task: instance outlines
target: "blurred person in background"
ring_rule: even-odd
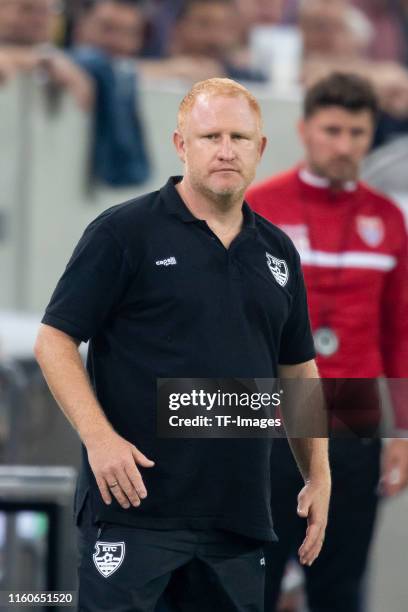
[[[247,29],[247,11],[256,3],[250,3],[245,9],[245,14],[241,10],[244,6],[242,0],[158,0],[146,4],[146,14],[148,18],[148,36],[142,51],[143,60],[139,65],[142,74],[149,78],[179,78],[191,81],[207,79],[215,75],[222,76],[228,75],[241,80],[250,80],[261,81],[265,79],[261,71],[252,69],[244,33]]]
[[[3,33],[2,41],[13,45],[30,46],[49,43],[53,41],[57,25],[59,13],[58,8],[58,3],[54,0],[2,0],[2,3],[10,6],[13,18],[9,20],[7,31]]]
[[[303,40],[303,53],[305,59],[321,56],[327,58],[345,59],[360,58],[367,55],[369,46],[374,36],[374,31],[369,20],[362,12],[345,0],[305,0],[300,4],[299,25]]]
[[[134,58],[138,56],[143,45],[146,22],[141,3],[136,0],[115,0],[103,1],[97,0],[93,2],[88,0],[80,14],[80,18],[77,24],[75,38],[76,42],[83,43],[101,50],[109,56],[117,58]]]
[[[179,79],[192,81],[226,75],[226,68],[220,58],[224,58],[227,49],[233,46],[237,36],[236,15],[233,9],[235,0],[185,0],[168,5],[164,2],[155,7],[145,3],[129,0],[111,1],[88,2],[83,10],[76,29],[75,40],[77,44],[84,44],[100,49],[112,57],[132,58],[135,62],[134,67],[138,76],[145,79]],[[166,46],[146,51],[146,33],[149,29],[148,18],[156,22],[155,26],[159,29],[161,37],[171,39]],[[162,31],[159,18],[160,13],[166,22],[166,32]],[[252,73],[248,74],[244,73],[243,77],[254,77]],[[194,31],[194,37],[187,30]]]
[[[236,55],[241,46],[242,32],[242,20],[236,0],[179,0],[175,2],[162,2],[152,15],[152,39],[147,55],[157,60],[142,63],[141,68],[147,76],[161,78],[181,78],[194,81],[219,76],[228,76],[237,80],[256,81],[263,81],[264,77],[260,71],[253,70],[247,61]]]
[[[171,55],[183,54],[200,58],[209,57],[222,63],[237,45],[238,29],[239,23],[237,17],[235,0],[186,0],[182,5],[178,13],[170,44],[170,51]]]
[[[263,74],[251,69],[250,65],[235,61],[235,55],[241,44],[242,20],[236,0],[185,0],[178,13],[170,39],[169,48],[169,55],[173,57],[186,57],[194,59],[200,62],[209,57],[213,62],[214,77],[223,75],[240,80],[249,80],[264,81]]]
[[[154,57],[146,58],[143,54],[147,24],[147,12],[145,3],[135,0],[88,0],[80,14],[75,31],[74,40],[77,45],[85,45],[102,51],[110,58],[126,58],[135,60],[132,67],[140,77],[148,78],[186,78],[194,81],[197,74],[204,77],[218,71],[219,67],[211,58],[203,57],[199,60],[183,56],[175,58]],[[173,5],[172,12],[177,9]]]
[[[6,79],[22,71],[31,72],[36,69],[42,70],[53,84],[68,90],[75,98],[79,106],[84,110],[90,110],[93,102],[93,88],[92,83],[85,73],[76,66],[66,54],[56,48],[53,43],[55,27],[57,22],[57,6],[54,0],[0,0],[0,76]]]
[[[395,62],[408,64],[408,0],[344,0],[341,4],[349,4],[348,15],[345,20],[336,7],[336,0],[320,0],[316,15],[321,22],[321,30],[316,22],[312,13],[316,14],[316,4],[311,0],[286,0],[282,4],[281,0],[247,2],[246,0],[237,0],[239,5],[242,5],[241,11],[250,23],[257,10],[257,5],[266,4],[267,10],[256,23],[272,23],[273,15],[276,5],[283,4],[282,15],[278,17],[276,22],[298,25],[302,14],[312,18],[309,32],[311,37],[326,40],[325,46],[329,46],[330,52],[334,45],[339,45],[344,54],[347,39],[349,35],[344,30],[344,22],[349,22],[356,30],[366,30],[370,39],[364,51],[366,56],[374,60]],[[343,29],[343,40],[338,40]],[[334,38],[333,42],[328,35],[329,31]],[[360,10],[353,12],[353,7]],[[369,25],[367,29],[367,18]]]
[[[255,0],[252,2],[246,2],[246,0],[237,0],[238,7],[241,14],[250,25],[271,24],[276,24],[281,22],[284,9],[286,4],[285,0]]]
[[[116,187],[142,184],[150,175],[150,163],[145,140],[143,121],[138,99],[139,75],[135,60],[142,46],[145,21],[144,14],[139,2],[128,0],[99,0],[85,4],[76,24],[72,57],[95,81],[97,100],[94,124],[93,174],[97,179]]]
[[[299,131],[305,150],[305,161],[291,171],[263,182],[249,191],[247,199],[253,209],[286,231],[293,240],[299,251],[304,270],[319,370],[322,377],[348,379],[335,384],[348,399],[337,398],[339,418],[357,416],[357,422],[338,421],[329,446],[333,479],[333,490],[325,543],[319,560],[311,567],[304,567],[310,612],[357,612],[363,610],[361,589],[376,518],[379,480],[383,493],[390,496],[399,492],[408,484],[408,439],[394,439],[384,446],[381,457],[381,445],[375,434],[380,418],[375,377],[404,378],[408,377],[408,260],[406,229],[401,211],[388,199],[359,181],[360,164],[369,149],[374,132],[378,102],[370,82],[355,75],[335,73],[317,83],[307,92]],[[275,441],[272,453],[273,464],[281,467],[272,473],[272,491],[280,492],[272,498],[273,515],[276,522],[279,542],[269,548],[266,565],[267,579],[265,609],[270,612],[276,609],[281,581],[286,563],[297,547],[302,527],[300,519],[293,520],[289,510],[296,505],[297,475],[285,441]],[[408,436],[406,394],[401,396],[399,387],[391,386],[399,434]],[[371,438],[338,439],[344,429],[344,423],[373,431]],[[364,387],[350,380],[357,377],[370,379]]]
[[[405,0],[353,0],[353,3],[364,11],[369,18],[375,31],[375,36],[371,42],[369,49],[369,57],[375,60],[400,62],[398,63],[408,64],[408,2]]]
[[[395,137],[408,133],[408,71],[399,63],[388,61],[373,61],[369,59],[371,45],[376,43],[375,29],[368,19],[361,11],[346,0],[304,0],[300,5],[299,23],[303,39],[304,57],[302,80],[305,87],[309,87],[335,70],[349,70],[351,60],[353,63],[353,72],[369,79],[374,87],[379,98],[381,112],[374,140],[375,147],[385,144]]]
[[[254,56],[252,45],[253,44],[252,37],[256,29],[260,26],[274,26],[280,24],[284,13],[285,3],[283,0],[255,0],[251,3],[246,0],[236,0],[237,7],[240,25],[240,47],[232,54],[233,60],[236,65],[249,66],[251,65],[258,70],[268,78],[269,70],[267,66],[263,65],[259,65]]]
[[[260,25],[275,25],[281,23],[285,3],[284,0],[254,0],[253,2],[249,2],[246,0],[236,0],[236,2],[239,14],[242,33],[242,40],[246,45],[249,41],[250,32],[253,28]]]

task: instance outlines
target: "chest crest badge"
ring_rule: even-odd
[[[380,245],[384,238],[384,233],[385,235],[383,220],[379,217],[372,217],[360,215],[356,217],[357,230],[359,235],[364,242],[370,247],[374,248]]]
[[[275,279],[278,284],[283,287],[287,284],[289,277],[289,272],[287,264],[285,260],[282,260],[275,257],[266,252],[266,256],[267,262],[268,267]]]

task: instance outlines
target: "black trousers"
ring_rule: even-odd
[[[186,530],[149,530],[113,524],[93,525],[90,519],[89,509],[85,508],[81,515],[79,529],[79,612],[263,612],[264,598],[265,559],[261,542],[228,532],[213,530],[206,531]]]
[[[379,473],[381,445],[379,440],[334,439],[329,442],[333,485],[325,543],[319,557],[310,568],[304,566],[308,604],[311,612],[361,612],[362,582],[374,526],[378,502],[377,489]],[[285,566],[291,556],[297,556],[297,550],[305,537],[306,521],[296,515],[297,496],[303,486],[303,482],[286,441],[277,439],[274,443],[272,458],[272,511],[279,542],[268,545],[266,551],[265,612],[273,612],[276,607]]]

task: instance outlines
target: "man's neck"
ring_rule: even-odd
[[[187,207],[196,218],[205,221],[209,227],[224,245],[227,249],[236,236],[240,233],[243,223],[243,215],[242,210],[243,196],[235,199],[211,198],[205,194],[196,191],[191,185],[188,180],[184,179],[176,185],[176,189]]]

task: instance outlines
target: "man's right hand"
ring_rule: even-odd
[[[50,388],[57,402],[79,435],[87,450],[89,462],[104,502],[110,505],[113,496],[123,508],[137,507],[147,494],[138,466],[148,468],[154,466],[154,462],[145,457],[135,446],[116,433],[107,419],[91,385],[78,349],[80,341],[51,326],[43,324],[40,329],[34,349],[35,355]]]
[[[108,506],[112,501],[112,494],[121,506],[126,509],[131,506],[138,507],[147,494],[138,465],[147,468],[154,466],[154,462],[145,457],[136,447],[112,430],[111,432],[86,443],[89,463],[96,479],[103,500]]]

